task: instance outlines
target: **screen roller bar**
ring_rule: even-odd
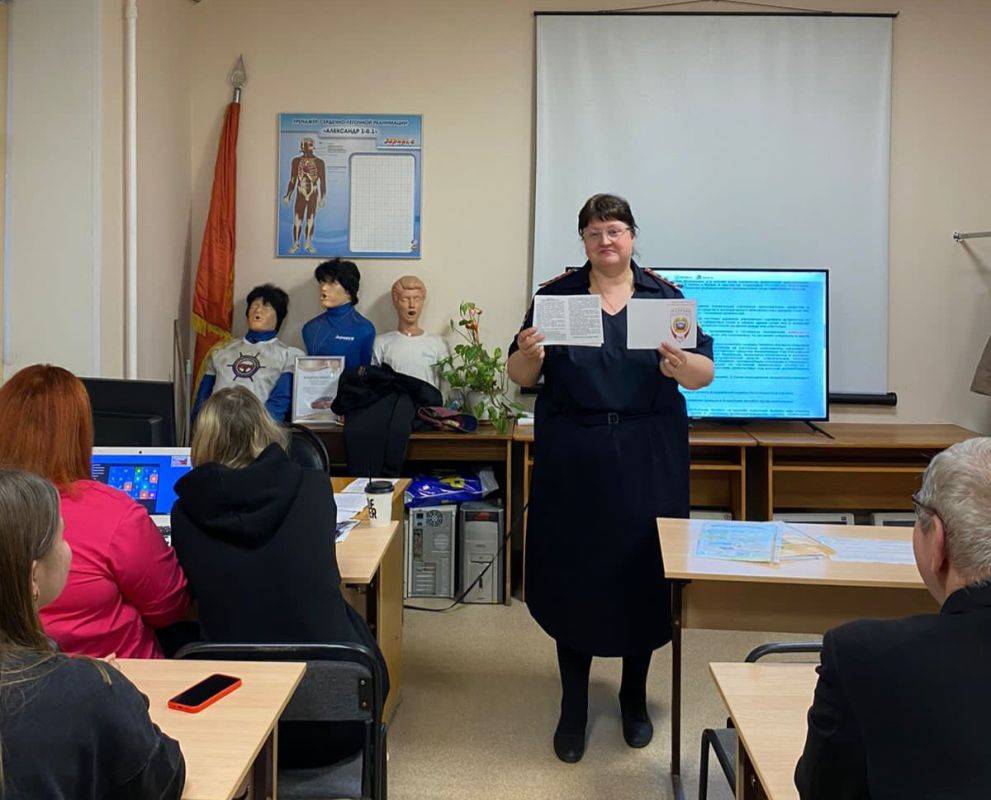
[[[853,393],[829,393],[828,400],[830,404],[845,405],[865,405],[886,406],[893,407],[897,405],[897,394],[892,392],[881,394]]]

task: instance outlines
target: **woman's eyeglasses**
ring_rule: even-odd
[[[623,227],[614,227],[603,230],[584,230],[581,234],[581,238],[586,242],[597,242],[603,235],[607,241],[614,241],[618,239],[631,229],[627,226]]]

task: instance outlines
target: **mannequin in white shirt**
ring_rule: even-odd
[[[448,345],[442,337],[424,332],[418,323],[427,294],[426,285],[416,276],[409,275],[398,278],[392,286],[392,301],[397,313],[397,330],[377,335],[374,342],[372,361],[374,365],[388,364],[397,372],[418,378],[440,388],[440,379],[435,364],[449,355]]]

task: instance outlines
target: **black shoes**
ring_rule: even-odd
[[[653,739],[653,726],[644,703],[625,704],[620,697],[623,736],[627,745],[632,748],[645,748]],[[583,758],[586,742],[586,732],[584,724],[579,731],[565,729],[559,720],[553,739],[554,751],[558,758],[565,763],[577,763]]]
[[[553,744],[555,753],[560,760],[566,763],[576,763],[582,759],[585,749],[585,726],[578,732],[568,732],[562,729],[560,722],[553,736]]]
[[[653,726],[646,709],[645,704],[638,704],[634,706],[626,706],[620,697],[620,704],[622,720],[622,727],[624,739],[628,746],[632,748],[643,748],[651,742],[653,734]]]

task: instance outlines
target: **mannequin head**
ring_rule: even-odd
[[[397,279],[392,287],[392,301],[397,314],[397,327],[401,332],[413,335],[417,335],[422,332],[418,325],[418,321],[421,315],[427,292],[426,287],[422,280],[416,276],[408,275]]]
[[[288,296],[286,292],[270,283],[254,287],[247,296],[245,311],[249,332],[260,332],[279,331],[288,311]]]
[[[319,264],[316,269],[314,275],[320,287],[320,302],[324,308],[329,309],[350,303],[355,305],[358,301],[358,293],[360,282],[360,273],[357,266],[352,262],[336,258]]]

